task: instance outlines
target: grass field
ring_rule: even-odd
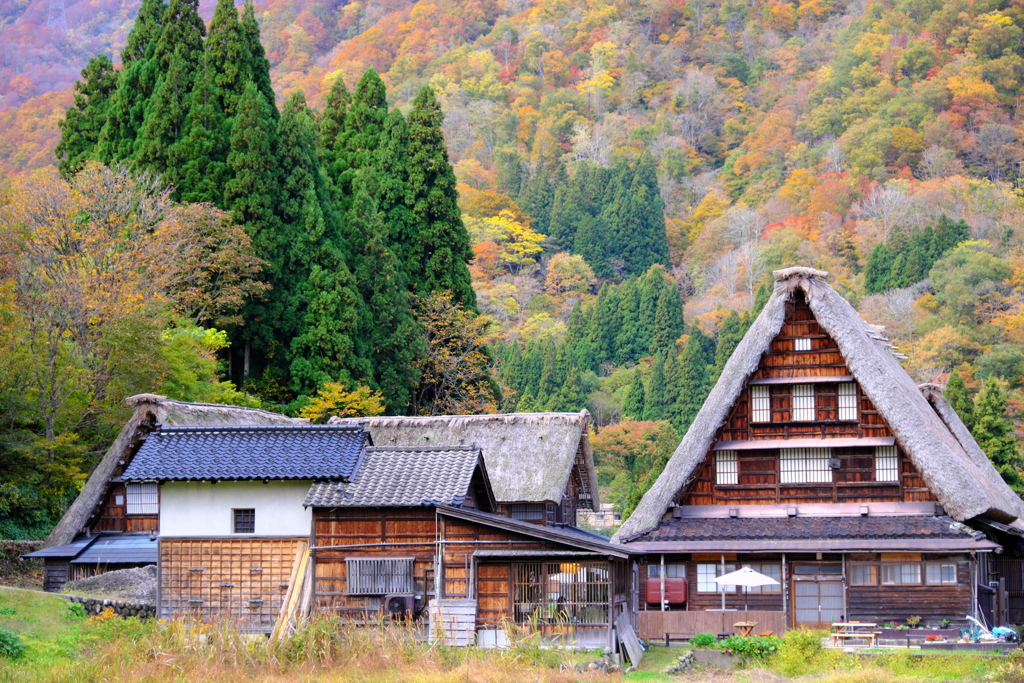
[[[906,651],[884,656],[861,657],[819,648],[815,634],[791,631],[776,654],[733,671],[707,669],[672,678],[661,672],[685,650],[652,646],[639,670],[626,674],[576,673],[573,665],[596,658],[596,654],[549,649],[527,632],[514,638],[514,647],[502,650],[450,648],[418,642],[406,628],[353,629],[326,618],[316,619],[293,637],[274,643],[242,634],[227,625],[191,625],[178,621],[165,624],[112,617],[88,618],[71,614],[66,601],[54,595],[0,587],[0,627],[17,632],[25,646],[24,654],[14,661],[0,657],[0,682],[37,683],[148,682],[159,683],[346,683],[350,682],[449,683],[567,683],[571,681],[679,681],[685,683],[893,683],[900,681],[979,683],[1024,683],[1024,655],[1001,658],[970,655],[917,657]]]

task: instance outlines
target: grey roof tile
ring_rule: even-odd
[[[156,564],[158,555],[158,543],[147,535],[137,535],[133,534],[121,536],[105,536],[98,539],[70,562],[77,564],[135,563],[140,564]]]
[[[443,446],[402,448],[386,447],[367,449],[359,469],[351,483],[326,481],[315,482],[306,497],[304,505],[319,507],[402,507],[428,504],[461,505],[477,465],[482,462],[480,450],[472,447]]]

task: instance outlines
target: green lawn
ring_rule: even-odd
[[[26,647],[20,666],[36,664],[46,665],[75,657],[93,636],[86,630],[84,617],[75,617],[70,613],[66,599],[50,594],[13,588],[0,587],[0,626],[18,632]],[[0,672],[4,665],[0,662]]]

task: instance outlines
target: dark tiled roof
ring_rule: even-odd
[[[442,447],[380,448],[368,448],[359,469],[351,483],[320,481],[313,484],[305,500],[305,505],[319,507],[402,507],[436,503],[460,506],[469,487],[474,470],[482,460],[479,449],[471,447],[443,446]]]
[[[147,535],[133,535],[119,536],[104,536],[98,539],[70,562],[77,564],[97,564],[116,563],[139,564],[156,564],[158,556],[158,544]]]
[[[89,537],[82,537],[67,545],[55,546],[44,548],[40,550],[22,555],[21,558],[38,558],[67,559],[76,557],[93,539]]]
[[[151,433],[121,477],[126,481],[156,480],[161,481],[275,479],[347,479],[352,476],[366,445],[366,434],[359,425],[329,426],[261,426],[163,428]]]
[[[651,531],[630,539],[631,542],[676,541],[805,540],[842,539],[968,539],[973,535],[948,517],[910,516],[851,517],[694,518],[675,518],[665,521]]]

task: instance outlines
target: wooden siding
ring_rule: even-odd
[[[294,562],[302,538],[250,538],[160,539],[160,590],[158,610],[159,618],[190,617],[207,622],[228,620],[247,630],[269,632],[277,619],[288,587]]]
[[[715,485],[715,453],[712,445],[689,486],[679,492],[679,505],[706,505],[936,501],[916,468],[904,452],[899,448],[900,478],[895,482],[875,482],[874,450],[870,448],[835,448],[832,457],[840,460],[840,468],[832,470],[832,482],[816,484],[779,484],[779,449],[737,451],[738,483],[733,485]],[[826,382],[815,384],[815,421],[792,421],[792,384],[769,385],[772,422],[751,423],[751,388],[745,387],[714,441],[752,441],[765,440],[893,437],[892,432],[872,403],[857,386],[857,420],[838,420],[838,384]],[[815,320],[807,304],[802,300],[787,305],[787,320],[751,379],[848,376],[850,372],[836,344]],[[811,338],[811,351],[796,351],[793,347],[796,338]]]
[[[847,591],[848,611],[847,619],[880,623],[894,621],[903,625],[909,616],[921,616],[925,623],[935,623],[945,618],[958,623],[964,615],[972,613],[970,562],[960,560],[957,571],[957,583],[949,585],[888,585],[860,586],[848,585]]]
[[[720,610],[722,606],[722,594],[718,592],[698,592],[697,564],[720,564],[720,559],[686,560],[670,559],[667,555],[665,564],[683,564],[686,568],[686,577],[688,581],[689,599],[687,610]],[[733,591],[726,593],[726,609],[744,610],[745,607],[750,610],[779,611],[783,610],[783,599],[781,590],[772,592],[745,593]],[[738,559],[733,555],[727,555],[726,565],[735,565],[736,570],[745,565],[756,564],[774,564],[781,565],[781,556],[742,556]],[[643,603],[644,597],[643,587],[647,578],[647,564],[640,566],[641,610],[660,610],[658,604],[648,605]],[[659,555],[652,554],[647,557],[649,565],[659,565]],[[682,607],[677,605],[672,608],[679,611]]]
[[[70,580],[70,562],[65,559],[46,559],[44,562],[44,573],[43,590],[47,592],[59,592],[64,584]]]
[[[788,620],[786,614],[780,611],[752,610],[745,612],[671,611],[652,611],[640,612],[638,636],[656,643],[663,642],[667,632],[677,637],[681,634],[692,635],[697,633],[730,634],[736,633],[737,629],[733,626],[736,622],[747,620],[756,622],[755,634],[770,631],[777,635],[781,635],[787,630]]]

